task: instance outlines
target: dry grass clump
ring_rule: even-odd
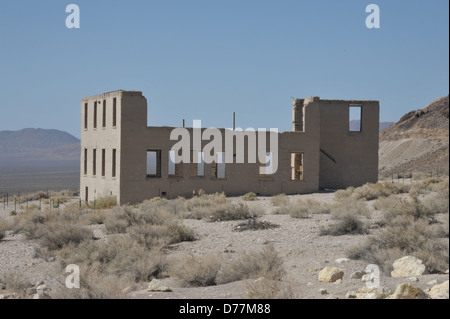
[[[321,203],[313,199],[303,199],[297,201],[293,203],[286,197],[287,200],[281,199],[276,199],[277,207],[273,210],[273,214],[279,215],[284,214],[289,215],[294,218],[308,218],[315,214],[326,214],[330,213],[330,206],[326,204]],[[285,194],[284,196],[279,198],[284,198]]]
[[[5,220],[0,218],[0,240],[2,240],[5,236],[7,231],[11,229],[11,227],[10,223]]]
[[[213,286],[218,284],[217,277],[222,265],[222,259],[219,254],[208,254],[200,256],[190,255],[185,255],[182,259],[169,269],[170,274],[180,279],[182,287],[196,287]]]
[[[327,228],[322,228],[320,234],[321,235],[341,236],[344,235],[359,235],[368,233],[368,228],[362,220],[363,217],[367,217],[369,215],[369,211],[367,207],[364,202],[348,201],[343,202],[339,202],[333,206],[332,206],[331,210],[332,218],[338,221],[336,223],[331,225]]]
[[[72,246],[67,246],[59,252],[62,265],[73,264],[89,268],[96,269],[102,274],[116,276],[116,278],[131,278],[134,283],[148,281],[156,277],[162,273],[166,266],[165,256],[159,248],[151,249],[139,244],[128,235],[111,235],[107,241],[92,241],[84,242],[76,247]]]
[[[305,207],[310,215],[317,214],[330,214],[331,212],[331,207],[329,204],[323,203],[311,198],[307,198],[309,199],[298,200],[298,205],[302,207]]]
[[[290,204],[290,201],[286,194],[280,194],[271,197],[271,202],[273,206],[281,207],[282,206],[286,206]]]
[[[343,190],[338,190],[334,193],[335,197],[335,199],[339,201],[349,199],[353,194],[355,190],[355,187],[348,187],[347,189]]]
[[[273,245],[266,245],[261,250],[249,253],[243,252],[238,257],[233,259],[223,267],[218,281],[222,284],[247,279],[257,279],[263,277],[269,280],[281,281],[285,273],[283,262],[278,253],[274,248]]]
[[[250,253],[243,253],[228,262],[224,262],[222,256],[215,254],[209,254],[201,256],[188,255],[184,257],[169,269],[170,274],[180,279],[183,286],[190,287],[197,287],[223,284],[246,279],[255,279],[263,277],[269,280],[279,281],[285,274],[282,261],[278,254],[272,246],[265,246],[262,250]]]
[[[106,209],[111,208],[117,206],[117,197],[115,196],[105,196],[107,197],[102,197],[97,199],[90,202],[88,206],[94,209]]]
[[[447,270],[449,262],[448,223],[448,197],[445,199],[445,192],[432,194],[424,199],[420,199],[414,194],[407,198],[401,199],[395,196],[377,200],[374,206],[384,213],[383,228],[378,231],[361,244],[349,250],[350,258],[361,259],[379,265],[382,270],[389,274],[392,270],[393,261],[407,255],[412,255],[422,260],[426,266],[429,273],[434,273]],[[439,222],[438,215],[442,216],[444,214],[444,223]]]
[[[241,197],[243,199],[241,200],[248,201],[254,201],[258,200],[257,197],[257,196],[254,192],[250,192],[245,194]]]
[[[273,280],[269,280],[263,277],[256,280],[248,280],[246,283],[246,294],[247,298],[252,299],[266,300],[271,299],[294,299],[293,292],[291,286],[284,287],[280,281]]]
[[[54,251],[62,248],[65,246],[70,244],[75,246],[85,241],[90,240],[94,238],[92,230],[79,226],[70,224],[58,223],[50,223],[39,226],[36,237],[40,239],[40,247],[46,249],[50,251]]]
[[[373,200],[377,199],[381,197],[389,197],[390,195],[408,193],[410,189],[411,185],[401,184],[397,184],[389,182],[378,182],[374,184],[372,183],[368,183],[362,186],[355,189],[351,197],[357,200]]]
[[[173,244],[185,241],[192,241],[196,239],[192,230],[179,223],[178,219],[174,214],[169,211],[157,206],[146,205],[137,209],[129,207],[118,208],[110,215],[106,218],[105,223],[106,230],[110,234],[127,233],[139,244],[143,245],[148,248]]]
[[[27,297],[27,290],[33,286],[28,280],[24,278],[24,276],[20,274],[16,271],[10,271],[0,275],[0,286],[3,286],[7,291],[16,293],[18,297],[23,299]]]

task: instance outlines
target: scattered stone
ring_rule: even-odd
[[[44,281],[39,281],[37,282],[36,283],[34,286],[36,287],[40,287],[38,286],[44,285]]]
[[[321,289],[319,290],[321,294],[322,295],[327,295],[328,293],[326,289]]]
[[[364,275],[366,275],[366,272],[362,271],[356,271],[358,272],[354,272],[350,277],[350,279],[356,279],[361,280]]]
[[[428,281],[427,285],[431,285],[434,286],[438,284],[438,281],[437,280],[433,280],[429,282]]]
[[[350,259],[348,258],[339,258],[335,260],[335,262],[341,264],[339,263],[344,263],[350,261]]]
[[[353,291],[352,292],[348,292],[346,295],[346,298],[351,299],[356,299],[357,297],[357,292]]]
[[[340,269],[336,267],[326,267],[320,271],[318,278],[319,281],[324,282],[334,282],[338,280],[343,278],[344,274],[344,272]]]
[[[411,284],[407,283],[403,283],[399,285],[398,285],[394,293],[387,298],[388,299],[424,299],[424,292],[420,289],[411,285]]]
[[[160,280],[156,279],[153,279],[149,284],[147,291],[150,292],[171,292],[172,290],[164,283]]]
[[[439,285],[432,287],[428,293],[429,297],[433,299],[449,299],[449,282],[447,279],[447,281]]]
[[[125,295],[131,292],[132,290],[132,288],[131,287],[127,287],[122,290],[122,294],[126,294]]]
[[[307,270],[309,273],[310,271],[310,273],[319,271],[320,269],[311,268]]]
[[[36,293],[33,297],[33,299],[52,299],[48,294],[44,293],[38,293],[40,292]]]
[[[26,293],[28,296],[32,296],[37,293],[37,292],[36,288],[32,287],[33,288],[28,288],[26,289]]]
[[[411,277],[408,279],[412,282],[419,282],[419,279],[416,277]]]
[[[449,269],[445,271],[445,274],[449,274]]]
[[[383,287],[373,288],[375,287],[361,287],[356,293],[356,298],[359,299],[383,299],[389,296],[392,292],[389,288]]]
[[[412,256],[406,256],[397,260],[393,264],[394,269],[391,273],[391,277],[400,277],[419,276],[423,275],[426,269],[421,260],[416,258]]]
[[[314,284],[310,282],[309,283],[308,281],[307,286],[312,286]]]
[[[0,300],[7,299],[20,299],[17,294],[18,293],[3,293],[5,294],[0,294]]]
[[[339,279],[335,281],[335,284],[338,285],[342,283],[342,279]]]

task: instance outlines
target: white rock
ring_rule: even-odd
[[[419,279],[416,277],[411,277],[410,276],[409,281],[414,282],[419,282]]]
[[[367,287],[363,287],[357,291],[356,296],[357,299],[383,299],[389,296],[392,292],[389,288],[383,287],[373,288],[372,286],[371,288]]]
[[[428,293],[429,297],[433,299],[449,299],[449,282],[447,279],[447,281],[439,285],[432,287]]]
[[[350,259],[346,258],[339,258],[335,260],[335,262],[341,264],[339,263],[344,263],[350,261]]]
[[[430,281],[426,284],[429,285],[433,285],[433,286],[438,284],[438,281],[437,280],[433,280],[431,281]]]
[[[419,276],[423,275],[426,269],[421,260],[416,258],[412,256],[406,256],[397,260],[393,264],[394,269],[391,273],[391,277],[400,277]]]
[[[150,292],[171,292],[172,290],[164,283],[160,280],[156,279],[153,279],[149,284],[147,291]]]
[[[343,278],[344,274],[344,272],[340,269],[336,267],[326,267],[320,271],[318,278],[319,281],[324,282],[334,282],[338,280]]]

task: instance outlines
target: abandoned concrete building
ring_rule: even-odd
[[[155,197],[175,198],[179,196],[190,197],[201,189],[206,193],[224,192],[228,195],[240,195],[251,192],[261,195],[313,193],[323,189],[339,189],[378,181],[378,150],[379,102],[371,100],[322,100],[318,97],[293,100],[293,131],[278,133],[278,168],[274,174],[260,174],[261,161],[228,164],[218,161],[208,164],[197,161],[175,164],[170,157],[171,148],[177,141],[169,139],[173,127],[157,127],[147,126],[147,101],[141,92],[120,90],[82,99],[81,110],[81,160],[80,195],[83,200],[90,201],[107,196],[116,196],[119,204],[131,204]],[[353,111],[360,119],[358,129],[350,129],[350,115]],[[268,137],[265,145],[258,145],[259,149],[269,146]],[[209,141],[201,141],[202,149]],[[194,128],[187,128],[191,133]],[[223,132],[228,129],[219,129]]]

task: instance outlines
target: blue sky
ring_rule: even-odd
[[[149,105],[149,125],[179,126],[184,118],[190,125],[193,119],[201,119],[204,127],[231,127],[233,110],[237,113],[237,127],[277,127],[280,131],[291,130],[291,97],[319,96],[324,99],[373,99],[381,101],[380,121],[396,121],[406,112],[423,107],[434,99],[449,94],[449,2],[445,0],[380,0],[310,1],[288,0],[163,0],[154,1],[134,0],[92,0],[48,1],[0,0],[0,130],[16,130],[28,127],[60,129],[80,137],[80,106],[81,98],[119,89],[140,90],[147,97]],[[81,29],[67,29],[65,7],[73,2],[80,7]],[[381,29],[366,29],[366,5],[377,4],[381,11]]]

